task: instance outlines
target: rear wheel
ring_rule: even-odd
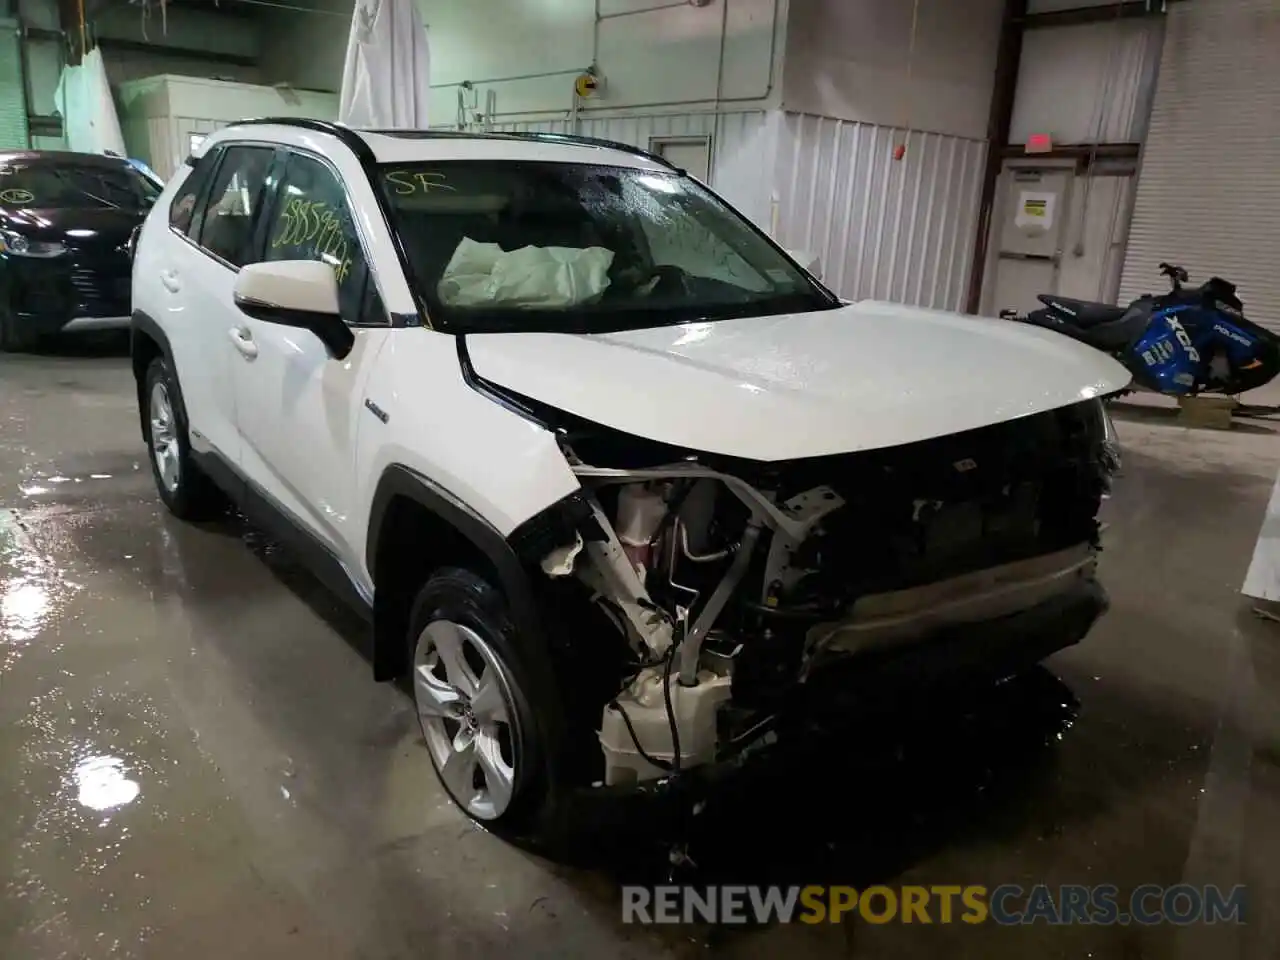
[[[226,505],[221,493],[195,463],[191,455],[188,431],[176,378],[164,357],[156,357],[147,369],[142,397],[145,433],[154,477],[159,495],[170,511],[180,518],[188,520],[207,519],[223,511]]]

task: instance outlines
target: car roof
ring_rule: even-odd
[[[23,150],[19,151],[0,151],[0,163],[23,162],[31,161],[73,163],[79,165],[90,165],[113,166],[128,165],[128,160],[121,157],[92,153],[58,150]]]
[[[337,137],[378,163],[401,163],[456,160],[512,160],[605,165],[668,173],[673,169],[665,160],[634,147],[609,141],[563,135],[530,133],[470,133],[435,130],[384,130],[354,129],[321,121],[264,119],[236,123],[213,134],[201,144],[199,154],[220,140],[245,138],[304,147],[315,147],[317,134]]]

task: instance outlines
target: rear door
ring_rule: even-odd
[[[174,196],[170,227],[176,237],[166,245],[159,273],[166,314],[159,319],[169,336],[195,450],[215,453],[237,469],[242,461],[231,372],[239,358],[231,332],[239,315],[231,297],[236,276],[249,253],[275,148],[267,145],[227,144],[202,159],[189,179],[204,178],[191,192]]]

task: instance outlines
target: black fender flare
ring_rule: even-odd
[[[393,464],[385,468],[376,487],[370,510],[366,543],[366,569],[377,579],[376,565],[379,543],[386,511],[395,497],[407,497],[424,507],[457,531],[486,557],[496,572],[514,620],[522,627],[536,624],[538,620],[532,589],[523,565],[509,541],[492,525],[462,501],[418,472],[400,464]]]
[[[144,311],[134,310],[131,315],[130,330],[130,356],[136,384],[139,403],[139,426],[146,440],[145,409],[142,393],[145,384],[146,368],[139,368],[140,344],[144,337],[155,343],[164,359],[176,376],[177,371],[169,338],[157,321]],[[184,423],[188,422],[184,402],[180,391],[176,400],[180,408],[180,414]]]

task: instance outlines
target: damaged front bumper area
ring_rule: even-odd
[[[1096,515],[1115,469],[1114,435],[1099,402],[1088,403],[902,447],[784,464],[737,463],[659,448],[582,425],[565,433],[564,452],[584,488],[571,518],[541,530],[533,556],[548,579],[574,582],[624,640],[610,695],[599,705],[597,782],[615,788],[729,764],[762,742],[788,716],[826,704],[885,702],[972,678],[1009,676],[1082,639],[1108,604],[1095,575],[1099,545]]]
[[[939,631],[994,621],[1034,608],[1058,596],[1070,595],[1095,582],[1097,551],[1086,543],[1067,549],[987,569],[974,571],[940,582],[858,598],[844,621],[819,624],[810,629],[807,642],[815,663],[913,642]]]

